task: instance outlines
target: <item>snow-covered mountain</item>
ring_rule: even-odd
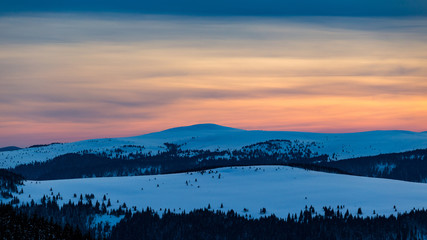
[[[201,124],[185,127],[180,127],[134,137],[97,139],[81,141],[72,143],[54,144],[47,146],[28,148],[12,151],[0,152],[0,168],[8,168],[27,163],[42,162],[67,153],[89,153],[104,154],[112,157],[127,156],[138,153],[154,155],[167,150],[165,143],[171,143],[179,145],[181,150],[209,150],[213,151],[232,150],[260,150],[266,152],[284,153],[298,149],[309,150],[314,156],[324,154],[328,155],[330,160],[337,160],[365,156],[370,156],[385,153],[393,153],[427,148],[427,132],[393,131],[376,131],[353,133],[342,133],[336,134],[278,131],[250,131],[210,124]],[[270,141],[272,140],[287,140],[285,141]]]
[[[34,147],[12,151],[0,152],[0,168],[8,168],[28,179],[64,179],[43,181],[27,180],[14,191],[9,192],[15,197],[0,199],[0,202],[28,203],[33,204],[51,202],[61,205],[71,203],[79,204],[83,202],[97,206],[103,206],[103,211],[86,219],[88,226],[116,225],[124,215],[110,214],[116,210],[128,209],[134,212],[148,207],[160,214],[166,209],[178,213],[204,208],[226,212],[232,210],[240,215],[255,218],[273,214],[280,218],[286,218],[288,214],[297,214],[311,205],[321,215],[324,207],[337,209],[341,212],[348,211],[355,215],[367,216],[396,214],[426,208],[427,184],[320,172],[276,165],[291,163],[294,159],[296,165],[318,170],[333,162],[323,161],[329,159],[344,166],[347,173],[362,165],[366,168],[390,173],[394,170],[401,175],[416,172],[413,168],[425,172],[426,167],[422,163],[427,155],[425,150],[411,151],[418,149],[427,149],[427,132],[418,133],[405,131],[378,131],[336,134],[270,131],[250,131],[209,124],[200,124],[132,137],[87,140],[77,142]],[[21,163],[44,162],[40,164],[21,165]],[[255,164],[270,164],[270,166],[259,166]],[[201,171],[192,171],[188,169],[205,169]],[[236,167],[240,163],[248,165]],[[413,163],[412,169],[406,166]],[[388,153],[395,154],[374,156]],[[354,157],[369,157],[359,159]]]

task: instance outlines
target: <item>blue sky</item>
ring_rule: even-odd
[[[183,0],[179,1],[175,0],[138,1],[128,0],[73,0],[41,0],[37,1],[31,0],[2,0],[0,3],[0,14],[10,14],[26,12],[108,12],[154,14],[195,15],[202,16],[206,15],[233,16],[251,15],[254,16],[279,16],[294,15],[299,16],[306,15],[329,16],[427,16],[427,1],[423,0],[315,0],[220,0],[211,1],[191,0]]]

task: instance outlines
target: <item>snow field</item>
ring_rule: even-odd
[[[116,209],[125,203],[128,208],[135,206],[139,210],[149,207],[161,214],[165,209],[169,209],[173,212],[189,211],[210,206],[212,210],[233,210],[240,215],[257,218],[263,216],[259,210],[265,207],[267,211],[266,215],[274,214],[279,217],[286,218],[288,214],[298,213],[306,207],[312,205],[318,213],[323,213],[322,207],[329,206],[335,209],[339,206],[345,207],[339,210],[344,212],[348,209],[352,214],[356,214],[358,207],[362,208],[363,216],[372,216],[375,209],[376,214],[388,215],[427,207],[427,184],[325,173],[280,166],[251,166],[214,169],[203,174],[199,172],[149,176],[97,178],[44,181],[27,181],[23,188],[24,194],[19,195],[20,201],[24,203],[34,201],[39,202],[43,195],[54,196],[60,193],[62,200],[58,200],[59,204],[67,203],[70,199],[77,204],[80,194],[94,194],[93,205],[97,200],[102,204],[104,194],[111,202],[111,208]]]

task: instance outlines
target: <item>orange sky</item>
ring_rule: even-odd
[[[426,132],[427,111],[427,19],[308,18],[261,19],[253,18],[215,18],[209,19],[148,16],[136,18],[50,15],[33,17],[0,17],[0,146],[15,145],[22,146],[59,141],[66,142],[90,138],[128,136],[136,135],[178,126],[209,122],[246,129],[283,130],[325,132],[345,132],[384,129],[399,129]]]

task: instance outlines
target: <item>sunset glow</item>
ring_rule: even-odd
[[[425,18],[398,19],[368,18],[263,18],[259,19],[221,18],[202,19],[182,17],[93,17],[73,15],[61,16],[43,16],[0,17],[0,146],[9,145],[27,146],[33,144],[55,142],[67,142],[91,138],[132,136],[179,126],[208,122],[245,129],[327,132],[347,132],[390,129],[427,131],[427,22]]]

